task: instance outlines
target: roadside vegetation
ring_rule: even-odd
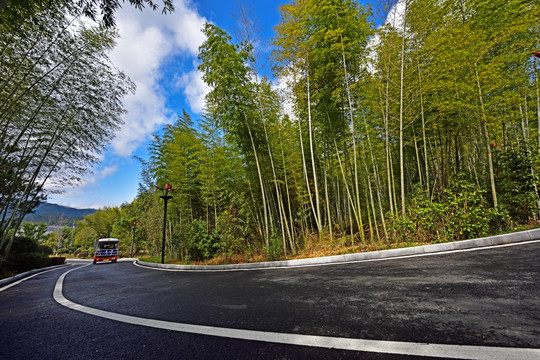
[[[44,244],[45,232],[45,228],[44,224],[36,224],[24,223],[22,234],[15,235],[9,258],[0,258],[0,279],[18,274],[26,271],[51,266],[64,264],[66,257],[58,256],[54,256],[52,247]]]
[[[167,125],[149,144],[149,159],[138,159],[143,167],[138,195],[130,204],[100,210],[78,222],[70,239],[69,252],[87,252],[101,235],[119,238],[121,254],[129,254],[134,233],[135,256],[155,260],[161,251],[163,216],[162,188],[171,183],[173,197],[168,203],[165,256],[173,263],[220,263],[274,260],[399,247],[467,239],[537,226],[540,207],[540,97],[539,60],[531,52],[539,50],[540,6],[537,1],[473,0],[462,1],[402,0],[383,25],[375,28],[371,11],[353,0],[295,0],[280,7],[281,16],[272,45],[271,65],[276,81],[259,76],[261,44],[247,17],[234,37],[213,24],[205,25],[206,42],[200,47],[199,69],[210,88],[203,117],[195,119],[185,111],[174,124]]]
[[[137,198],[133,202],[99,212],[79,223],[75,232],[89,244],[99,232],[121,238],[124,251],[129,248],[133,221],[139,223],[134,237],[137,255],[158,257],[161,251],[163,212],[162,192],[155,187],[173,184],[168,208],[166,232],[166,256],[174,263],[221,263],[270,260],[382,249],[474,238],[536,226],[539,212],[540,94],[538,59],[530,53],[540,47],[537,37],[540,7],[536,2],[478,1],[461,2],[422,0],[400,2],[400,13],[390,13],[385,24],[375,29],[370,11],[353,1],[295,1],[280,8],[282,17],[273,40],[272,68],[280,87],[258,76],[260,54],[253,30],[245,24],[234,38],[213,24],[204,28],[207,39],[200,49],[199,68],[211,90],[206,99],[206,115],[198,120],[185,113],[173,124],[166,126],[149,146],[150,159],[139,159],[144,168]]]
[[[115,45],[116,35],[114,13],[120,5],[116,2],[98,1],[9,0],[0,2],[0,245],[0,268],[11,261],[10,253],[16,242],[16,237],[25,215],[46,199],[46,193],[61,191],[67,187],[80,184],[82,178],[99,159],[100,154],[122,124],[121,116],[124,112],[122,97],[135,90],[135,86],[125,74],[112,66],[107,54]],[[131,4],[142,10],[146,5],[153,9],[160,7],[151,0],[130,0]],[[163,12],[175,10],[170,0],[163,0]],[[94,23],[82,20],[89,18],[100,20]]]

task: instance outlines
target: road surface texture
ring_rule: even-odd
[[[166,271],[139,267],[129,262],[93,264],[79,262],[39,274],[16,285],[0,289],[0,359],[375,359],[507,358],[540,360],[540,241],[530,243],[426,256],[319,266],[240,271],[203,272],[199,271]],[[428,348],[434,343],[435,351],[426,357],[406,349]],[[356,341],[351,351],[347,344],[350,339]]]

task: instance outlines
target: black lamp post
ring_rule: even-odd
[[[161,263],[164,264],[165,239],[166,233],[166,226],[167,208],[167,204],[168,200],[172,198],[172,196],[168,195],[169,191],[174,191],[174,190],[171,185],[167,184],[166,183],[165,188],[155,187],[160,190],[163,192],[163,195],[159,197],[164,200],[164,212],[163,229],[162,242],[162,246]]]
[[[132,235],[131,250],[130,257],[133,258],[133,251],[135,235],[136,226],[140,225],[134,221],[131,225],[133,234]]]

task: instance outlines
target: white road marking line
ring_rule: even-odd
[[[79,268],[64,272],[58,279],[53,294],[54,299],[60,304],[68,308],[91,315],[130,324],[188,333],[236,339],[293,345],[345,350],[392,354],[405,355],[438,357],[456,359],[495,360],[540,360],[540,349],[454,345],[372,340],[321,336],[235,329],[179,323],[125,315],[97,309],[72,302],[63,296],[63,285],[64,279],[68,273]]]
[[[44,271],[39,272],[35,274],[28,276],[17,281],[9,284],[1,288],[0,287],[0,292],[1,292],[19,284],[34,277],[51,271],[57,270],[61,267],[56,267],[56,268]]]
[[[218,272],[266,270],[300,268],[307,267],[330,266],[368,262],[388,261],[395,260],[419,257],[443,255],[447,254],[478,251],[499,248],[523,245],[531,244],[540,242],[540,240],[532,240],[515,243],[496,245],[466,249],[447,250],[445,251],[424,253],[420,254],[405,255],[390,257],[370,259],[352,260],[335,262],[308,264],[290,265],[247,268],[215,269],[184,269],[162,268],[140,265],[134,261],[132,265],[151,270],[178,272]]]

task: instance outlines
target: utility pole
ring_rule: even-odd
[[[162,242],[162,246],[161,263],[164,264],[165,240],[166,234],[166,226],[167,208],[167,204],[168,200],[172,198],[172,195],[168,195],[169,191],[173,191],[176,189],[173,189],[171,185],[167,184],[166,183],[165,188],[161,188],[156,186],[156,188],[162,191],[163,195],[159,196],[164,200],[164,214],[163,227]]]

